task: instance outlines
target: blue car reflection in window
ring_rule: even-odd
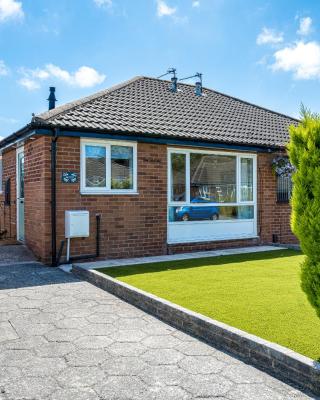
[[[215,206],[209,205],[207,206],[187,206],[177,207],[175,210],[175,220],[179,221],[200,220],[219,220],[219,208]],[[192,199],[191,203],[205,203],[212,202],[215,200],[201,197],[197,197]]]

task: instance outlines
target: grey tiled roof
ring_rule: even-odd
[[[115,131],[131,135],[150,135],[215,142],[276,147],[285,145],[288,141],[288,127],[292,124],[297,124],[298,120],[289,117],[209,89],[204,88],[202,97],[195,96],[193,85],[179,84],[179,91],[173,94],[169,89],[169,82],[153,78],[143,77],[136,77],[129,81],[72,103],[61,106],[37,116],[36,119],[55,126],[76,129],[93,129],[99,131]]]

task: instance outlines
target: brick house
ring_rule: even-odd
[[[65,257],[65,210],[89,210],[90,232],[88,237],[71,239],[71,257],[98,257],[103,258],[132,257],[271,243],[297,243],[290,229],[290,208],[288,198],[286,186],[281,186],[272,172],[271,163],[276,154],[284,154],[288,136],[288,126],[300,121],[209,89],[195,87],[191,85],[144,77],[137,77],[119,85],[71,103],[54,108],[54,95],[51,99],[51,110],[33,117],[29,124],[0,142],[2,157],[2,191],[0,195],[0,230],[3,237],[12,237],[25,243],[41,261],[55,265],[58,259]]]

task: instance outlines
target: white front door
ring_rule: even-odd
[[[24,241],[25,237],[25,233],[24,208],[24,149],[25,148],[21,147],[17,149],[16,156],[16,164],[17,168],[16,172],[17,184],[17,200],[16,198],[17,204],[17,240]]]

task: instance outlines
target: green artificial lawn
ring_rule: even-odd
[[[278,250],[276,251],[175,261],[108,268],[99,271],[146,291],[189,309],[223,322],[268,340],[282,345],[313,359],[320,359],[320,321],[300,287],[300,265],[304,257],[301,253],[291,250]]]

